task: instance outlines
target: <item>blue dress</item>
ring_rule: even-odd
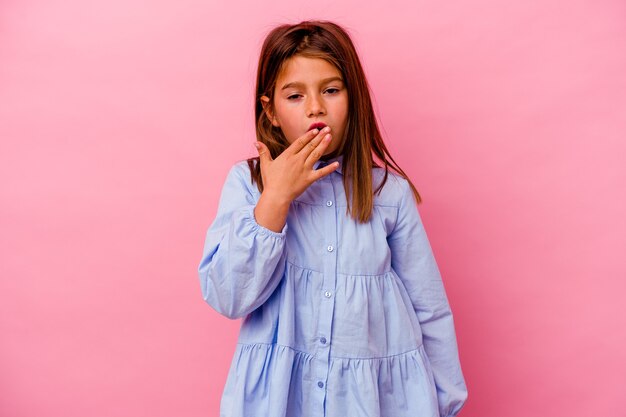
[[[221,398],[220,417],[448,417],[457,415],[467,399],[467,390],[460,364],[452,314],[437,265],[408,182],[391,171],[381,193],[375,195],[373,215],[369,223],[361,224],[346,214],[347,204],[342,178],[342,167],[315,182],[291,203],[286,224],[279,233],[257,224],[253,211],[260,196],[245,160],[236,162],[229,171],[222,190],[216,216],[208,229],[198,270],[203,298],[218,313],[231,319],[242,318],[240,333]],[[384,176],[384,168],[373,167],[374,190]],[[326,163],[320,160],[315,163],[315,169]],[[327,162],[342,161],[340,156]]]

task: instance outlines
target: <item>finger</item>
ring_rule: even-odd
[[[322,137],[317,137],[312,141],[307,144],[306,149],[301,151],[302,154],[305,155],[305,165],[309,166],[313,166],[317,160],[319,160],[330,143],[332,139],[330,132]]]
[[[331,127],[327,126],[323,129],[309,142],[307,144],[300,152],[303,154],[303,158],[306,160],[311,152],[322,142],[323,142],[325,137],[330,133],[330,128]]]
[[[293,142],[288,148],[289,152],[292,152],[292,154],[297,154],[311,142],[309,141],[316,139],[317,137],[321,137],[326,133],[317,129],[312,129],[304,135]]]
[[[328,175],[334,171],[339,167],[339,163],[340,162],[336,161],[335,162],[316,170],[314,170],[315,180],[317,180],[323,177]]]
[[[254,143],[259,153],[259,158],[261,162],[265,162],[273,160],[269,151],[269,150],[265,144],[261,142],[258,141]]]

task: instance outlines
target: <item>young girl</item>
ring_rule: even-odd
[[[377,126],[365,76],[350,36],[339,25],[326,21],[305,21],[295,25],[282,25],[272,30],[264,42],[259,60],[255,104],[259,157],[236,162],[229,171],[219,201],[216,217],[208,230],[198,271],[204,300],[219,313],[231,319],[242,318],[240,334],[222,396],[220,412],[221,417],[448,417],[457,415],[466,401],[467,391],[459,360],[453,318],[438,268],[416,205],[422,200],[414,186],[389,154]],[[373,154],[383,163],[375,164]]]

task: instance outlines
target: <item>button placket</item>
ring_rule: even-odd
[[[326,255],[321,265],[323,277],[322,288],[319,300],[318,327],[317,342],[314,351],[313,374],[319,388],[326,387],[332,360],[330,353],[332,347],[330,342],[332,337],[332,323],[335,305],[334,300],[337,277],[337,254],[336,246],[338,242],[337,230],[338,214],[334,202],[337,201],[336,192],[342,192],[342,188],[332,180],[328,175],[320,185],[321,197],[316,209],[324,210],[330,207],[334,209],[323,216],[323,222],[320,226],[320,231],[325,238],[329,239],[326,243]],[[322,411],[327,390],[321,388],[318,392],[319,403],[315,405]]]

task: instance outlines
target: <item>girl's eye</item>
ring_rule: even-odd
[[[288,96],[287,99],[289,100],[297,98],[297,97],[302,96],[299,94],[293,94],[295,95]],[[328,92],[333,91],[337,92],[340,90],[337,88],[330,88],[326,90]],[[330,94],[335,94],[333,93],[332,93]]]

